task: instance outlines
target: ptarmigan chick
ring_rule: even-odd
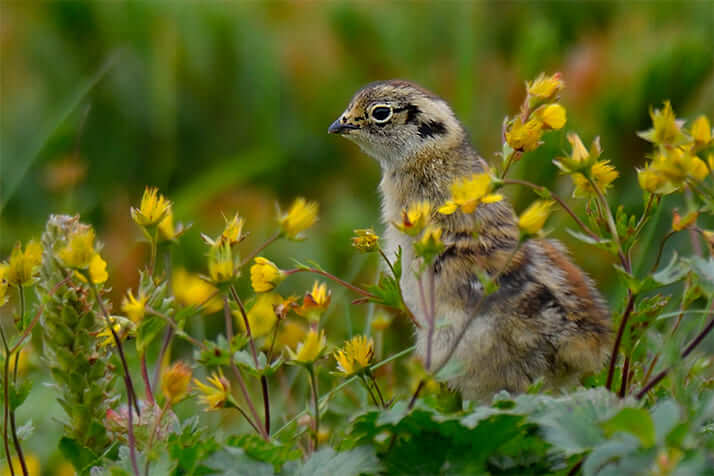
[[[438,368],[447,357],[462,329],[466,329],[452,356],[464,365],[465,372],[447,382],[467,399],[486,399],[499,390],[521,392],[540,376],[552,387],[576,381],[581,375],[599,371],[608,356],[611,329],[607,307],[590,278],[570,260],[561,244],[552,240],[535,239],[527,241],[518,248],[519,232],[514,212],[505,199],[497,202],[479,205],[473,213],[436,214],[434,219],[443,230],[442,239],[446,247],[427,272],[433,273],[437,325],[432,342],[432,368]],[[457,179],[488,171],[488,166],[472,147],[467,133],[445,101],[422,87],[406,81],[394,80],[369,84],[357,92],[343,113],[327,130],[354,142],[381,164],[383,176],[380,184],[386,247],[391,257],[399,246],[403,251],[403,273],[401,283],[406,303],[421,322],[416,331],[417,352],[424,359],[427,345],[427,330],[414,270],[417,263],[413,253],[412,238],[400,232],[392,224],[401,221],[402,211],[412,203],[427,200],[438,207],[450,198],[450,185]],[[483,288],[477,274],[484,272],[497,279],[499,289],[482,300]]]

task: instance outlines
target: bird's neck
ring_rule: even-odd
[[[382,162],[383,175],[380,187],[383,198],[382,211],[384,223],[388,223],[400,220],[402,210],[408,207],[411,203],[427,200],[435,206],[441,206],[449,197],[451,184],[459,178],[486,170],[487,166],[468,142],[464,141],[450,148],[425,147],[397,161],[393,161],[386,165]]]

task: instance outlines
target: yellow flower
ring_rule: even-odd
[[[416,256],[423,258],[425,263],[430,263],[432,259],[443,251],[444,245],[441,240],[442,228],[434,225],[428,225],[419,241],[414,243],[414,248]]]
[[[677,189],[677,187],[673,186],[662,173],[650,164],[644,169],[638,169],[637,173],[638,175],[638,181],[641,188],[646,191],[655,194],[667,194],[671,193]]]
[[[346,376],[350,376],[368,367],[369,364],[374,354],[374,344],[372,339],[359,335],[346,342],[342,348],[333,354],[338,366],[338,371],[342,373]]]
[[[524,124],[519,116],[513,122],[510,127],[506,132],[506,141],[510,147],[515,150],[530,151],[534,150],[541,144],[540,140],[543,131],[542,128],[543,124],[537,119],[533,118],[529,120]]]
[[[27,467],[28,476],[41,476],[41,468],[39,460],[34,454],[30,453],[25,453],[24,456],[25,463]],[[22,474],[21,464],[19,458],[16,456],[12,456],[12,464],[15,471],[14,475]],[[4,468],[2,474],[4,476],[10,476],[10,471],[6,462],[3,463]]]
[[[561,129],[566,124],[566,111],[564,107],[559,104],[550,104],[542,108],[538,109],[537,114],[538,119],[542,122],[545,127],[550,129],[557,130]]]
[[[157,225],[165,218],[171,207],[171,202],[163,197],[163,195],[159,193],[157,187],[146,187],[142,197],[139,209],[131,207],[131,215],[134,221],[139,225],[143,227]]]
[[[331,300],[331,291],[328,290],[326,284],[315,281],[312,290],[305,295],[301,306],[295,310],[297,314],[308,319],[311,322],[318,322],[322,313],[326,310]]]
[[[553,203],[552,201],[537,200],[530,205],[521,215],[518,223],[520,228],[527,234],[536,234],[541,230],[550,214]]]
[[[107,264],[102,258],[99,253],[95,253],[95,254],[90,261],[89,268],[89,276],[93,283],[98,284],[104,283],[108,278],[108,274],[106,270]]]
[[[226,225],[219,239],[220,243],[227,243],[232,246],[240,242],[244,238],[242,231],[245,219],[241,218],[237,213],[229,220],[226,219]]]
[[[429,225],[425,230],[422,236],[419,241],[421,245],[428,245],[432,246],[441,244],[441,236],[443,232],[442,228],[438,226],[433,225]]]
[[[170,405],[174,405],[183,399],[188,393],[192,372],[190,368],[184,363],[179,361],[173,364],[170,368],[166,370],[162,376],[161,384],[162,392],[166,398]]]
[[[231,387],[229,382],[220,371],[218,374],[214,373],[208,379],[209,385],[203,383],[194,378],[194,383],[198,388],[202,395],[200,397],[202,403],[206,406],[209,411],[217,410],[231,403]]]
[[[593,181],[604,194],[612,183],[619,175],[616,169],[607,160],[595,162],[592,167],[590,172]],[[577,198],[586,198],[596,193],[590,183],[582,173],[575,173],[571,175],[575,186],[573,196]]]
[[[10,285],[21,286],[31,285],[37,274],[38,269],[42,262],[42,247],[34,241],[27,242],[27,244],[23,253],[21,242],[17,242],[12,251],[8,261],[4,266],[4,278]]]
[[[552,97],[564,87],[564,83],[561,78],[561,73],[556,73],[551,76],[547,76],[542,72],[533,82],[527,82],[527,91],[529,95],[542,99],[548,99]]]
[[[283,302],[282,297],[275,293],[259,294],[253,305],[247,312],[247,316],[253,338],[259,338],[266,335],[272,330],[278,319],[274,307]],[[245,323],[242,314],[239,310],[234,310],[233,314],[237,320],[242,331],[246,333]]]
[[[209,314],[219,311],[223,308],[223,304],[221,300],[217,295],[218,289],[197,275],[189,273],[184,269],[180,268],[173,272],[171,283],[173,294],[177,302],[184,306],[203,306],[204,313]]]
[[[314,224],[317,220],[317,215],[319,207],[316,202],[307,202],[304,198],[300,197],[295,200],[287,213],[279,217],[279,223],[286,236],[291,239],[300,239],[299,234]]]
[[[712,130],[711,125],[709,119],[705,115],[701,115],[692,124],[690,132],[692,137],[697,145],[700,146],[707,145],[711,141],[712,137]]]
[[[235,264],[233,258],[230,244],[226,243],[222,245],[218,244],[211,247],[209,251],[208,267],[210,279],[217,284],[225,283],[231,281],[235,278]]]
[[[256,257],[255,262],[250,269],[251,285],[256,293],[262,293],[271,291],[285,279],[286,275],[271,261],[263,257]]]
[[[303,342],[298,344],[297,351],[294,353],[288,346],[287,350],[291,360],[306,364],[312,363],[320,357],[326,346],[326,337],[323,329],[319,334],[316,330],[311,329]]]
[[[129,328],[125,319],[123,322],[123,326],[121,321],[113,316],[109,318],[114,331],[121,341],[125,339],[129,333]],[[106,327],[96,334],[96,338],[104,338],[98,345],[102,348],[115,345],[115,340],[111,331],[108,327]]]
[[[355,248],[361,252],[371,252],[377,250],[377,244],[379,236],[375,234],[373,229],[369,228],[370,229],[355,229],[354,232],[357,235],[352,238],[352,244]]]
[[[674,146],[683,144],[687,139],[682,131],[683,121],[677,119],[669,101],[665,101],[663,109],[650,110],[650,114],[653,124],[653,128],[645,131],[637,133],[641,138],[659,145],[663,145]]]
[[[502,200],[502,195],[490,193],[493,188],[491,177],[486,173],[474,174],[470,177],[466,177],[456,180],[451,186],[451,199],[439,209],[439,213],[449,215],[453,213],[460,208],[463,213],[472,213],[480,204],[496,202]]]
[[[30,355],[32,354],[32,349],[30,346],[26,346],[20,350],[19,355],[17,366],[19,375],[24,375],[29,366]]]
[[[138,299],[134,297],[131,290],[127,290],[127,295],[123,298],[121,308],[122,310],[132,322],[137,323],[143,319],[148,298],[141,290],[138,295]]]
[[[394,226],[402,232],[407,234],[413,236],[421,232],[431,219],[432,215],[432,206],[430,202],[426,201],[412,202],[407,208],[402,210],[401,215],[402,220],[401,223],[393,223]]]
[[[93,228],[87,228],[78,231],[70,235],[67,245],[58,251],[57,255],[64,265],[71,268],[80,269],[87,269],[96,253],[94,245],[95,234]]]

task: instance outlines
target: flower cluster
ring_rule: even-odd
[[[491,176],[487,173],[480,173],[456,180],[450,187],[451,197],[438,211],[444,215],[449,215],[459,210],[466,214],[473,213],[479,205],[496,202],[502,200],[504,196],[492,192],[494,188],[494,183]]]

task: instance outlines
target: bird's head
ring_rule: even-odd
[[[391,80],[368,84],[356,93],[343,113],[328,128],[329,133],[338,134],[358,144],[366,153],[379,161],[384,168],[391,168],[412,157],[429,149],[451,147],[462,142],[465,135],[464,130],[447,103],[435,94],[413,83],[400,80]]]

